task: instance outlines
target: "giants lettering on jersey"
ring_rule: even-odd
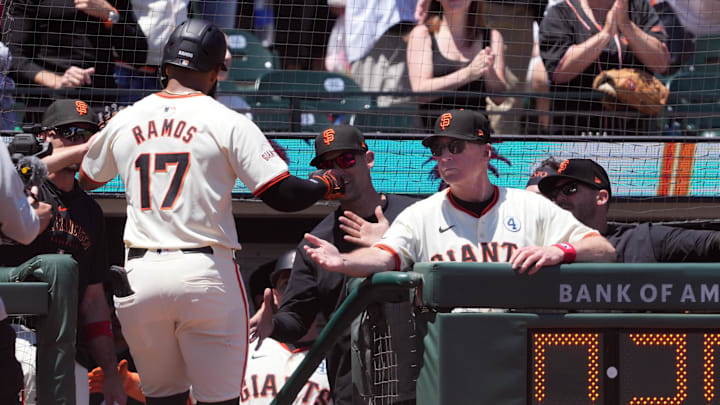
[[[186,122],[182,120],[167,119],[161,120],[151,120],[143,127],[137,125],[132,128],[132,132],[136,142],[139,145],[153,138],[170,138],[181,139],[184,143],[189,143],[197,131],[195,126],[188,126]]]
[[[509,262],[514,252],[518,247],[517,243],[509,242],[480,242],[480,252],[476,252],[474,248],[471,244],[465,244],[459,250],[450,249],[443,253],[436,253],[430,256],[430,261],[436,261],[487,262]]]
[[[270,373],[265,376],[264,381],[260,381],[258,374],[253,374],[249,377],[252,383],[252,387],[248,387],[244,380],[243,383],[240,399],[243,404],[252,398],[256,399],[259,398],[274,398],[282,387],[277,385],[275,374]],[[310,400],[314,399],[313,405],[327,405],[331,399],[330,391],[326,388],[321,389],[319,384],[309,380],[306,383],[304,388],[298,396],[303,404],[308,404]]]

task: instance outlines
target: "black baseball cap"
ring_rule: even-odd
[[[436,120],[433,134],[423,139],[422,144],[429,147],[431,140],[435,137],[443,136],[470,141],[479,141],[485,143],[489,143],[492,130],[487,116],[481,112],[471,110],[455,109],[447,112],[443,114]]]
[[[270,275],[270,280],[272,288],[276,287],[277,282],[282,274],[286,272],[290,272],[292,269],[296,254],[296,250],[294,249],[285,253],[277,259],[274,269]]]
[[[538,183],[538,187],[543,194],[549,194],[555,187],[559,180],[566,179],[576,180],[594,188],[607,190],[611,197],[611,185],[607,174],[604,168],[594,161],[590,159],[570,159],[562,162],[558,170],[557,174],[546,176]]]
[[[315,138],[315,149],[316,155],[309,164],[316,166],[322,160],[321,157],[326,153],[339,150],[346,150],[363,152],[368,150],[364,137],[361,131],[354,127],[349,125],[338,125],[327,128]]]
[[[539,184],[540,181],[546,177],[557,174],[557,172],[554,168],[547,166],[542,166],[534,172],[528,181],[526,187]]]
[[[81,100],[71,99],[64,99],[54,101],[43,114],[41,124],[44,128],[60,127],[73,124],[88,124],[94,132],[98,130],[98,123],[88,104]]]

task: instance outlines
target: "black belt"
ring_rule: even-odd
[[[144,256],[148,251],[159,253],[167,249],[157,249],[135,248],[129,248],[127,260],[129,260]],[[178,249],[185,253],[197,253],[212,254],[214,253],[212,247],[208,246],[197,248],[192,248]]]

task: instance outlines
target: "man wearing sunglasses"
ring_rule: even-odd
[[[720,256],[720,232],[715,231],[686,229],[649,223],[631,224],[608,224],[608,213],[611,195],[611,184],[604,168],[591,159],[570,159],[561,163],[557,173],[543,178],[539,184],[541,192],[561,207],[571,212],[578,220],[602,233],[615,248],[618,262],[635,262],[639,263],[656,262],[716,262]]]
[[[439,173],[449,187],[415,204],[401,213],[379,242],[370,248],[359,249],[348,254],[342,254],[331,244],[311,234],[306,234],[306,239],[310,244],[305,249],[310,258],[327,270],[344,273],[354,277],[365,277],[375,272],[407,269],[417,262],[444,261],[507,262],[521,273],[533,274],[542,267],[576,261],[614,261],[614,249],[598,232],[582,224],[566,211],[559,209],[546,198],[524,190],[500,188],[490,183],[488,175],[488,163],[491,156],[490,134],[491,130],[487,117],[483,113],[467,110],[452,110],[438,117],[433,134],[424,139],[423,143],[437,160]]]
[[[105,402],[124,404],[126,397],[116,367],[115,350],[112,337],[109,307],[102,284],[108,277],[109,266],[103,213],[97,202],[81,189],[75,178],[81,161],[87,149],[87,141],[98,128],[95,116],[84,101],[67,99],[54,101],[43,114],[41,123],[43,130],[39,136],[40,140],[52,143],[53,153],[42,160],[48,165],[48,178],[39,186],[38,199],[51,205],[55,215],[49,226],[28,246],[0,247],[0,265],[17,267],[9,275],[21,281],[39,267],[52,280],[51,272],[66,273],[76,267],[78,295],[68,294],[58,283],[51,291],[51,311],[48,320],[57,324],[61,332],[52,345],[44,343],[38,346],[40,350],[52,346],[57,347],[57,363],[71,369],[74,356],[75,387],[60,386],[51,403],[85,404],[89,403],[89,388],[87,382],[87,370],[96,364],[102,367],[107,379],[104,388]],[[67,308],[78,308],[77,314],[69,315]],[[38,338],[41,342],[47,338],[41,334]],[[77,328],[68,326],[74,324],[77,317]]]
[[[397,215],[416,200],[407,196],[381,194],[372,185],[371,170],[375,163],[375,155],[368,147],[362,133],[356,128],[346,125],[338,125],[328,128],[315,138],[315,155],[310,164],[318,168],[335,169],[342,173],[345,183],[345,196],[339,200],[340,206],[317,225],[310,233],[335,245],[340,252],[348,252],[363,246],[368,246],[378,240]],[[344,287],[348,279],[344,274],[328,272],[318,266],[307,257],[304,248],[307,242],[303,241],[297,246],[297,257],[279,310],[273,311],[272,297],[268,288],[265,293],[263,306],[250,321],[251,341],[270,337],[281,342],[294,342],[306,334],[317,314],[322,313],[328,320],[345,298]],[[348,330],[332,348],[327,356],[328,378],[331,384],[334,404],[344,405],[353,403],[353,381],[351,376],[350,335]]]

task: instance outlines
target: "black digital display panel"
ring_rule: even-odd
[[[529,403],[538,405],[542,404],[573,405],[590,404],[622,405],[720,405],[717,365],[720,346],[720,329],[598,329],[559,329],[528,329],[529,344],[528,371]]]

